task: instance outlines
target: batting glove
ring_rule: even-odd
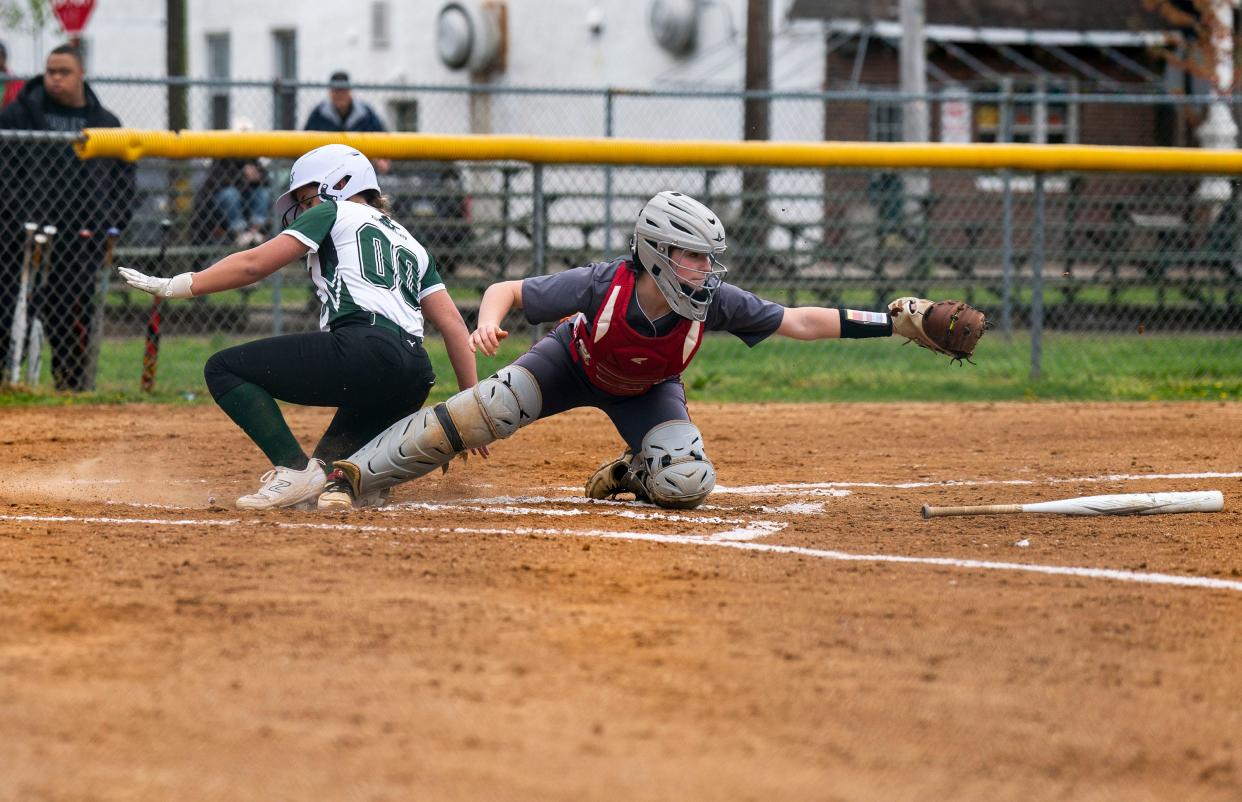
[[[138,271],[124,267],[118,267],[119,272],[126,282],[132,287],[162,298],[189,298],[193,296],[192,287],[192,273],[182,273],[170,279],[148,276]]]

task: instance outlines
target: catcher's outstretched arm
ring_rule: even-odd
[[[820,307],[786,307],[781,323],[775,333],[788,338],[806,341],[824,339],[835,339],[841,336],[840,318],[837,310]]]
[[[784,317],[775,334],[799,340],[812,340],[846,338],[886,337],[894,333],[888,313],[817,307],[787,307],[784,311]]]

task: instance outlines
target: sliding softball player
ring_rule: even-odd
[[[478,377],[466,327],[426,249],[390,216],[370,161],[352,147],[334,144],[312,150],[293,164],[289,190],[275,202],[285,230],[267,242],[229,256],[199,273],[184,273],[170,279],[148,277],[132,269],[119,268],[129,285],[164,298],[187,298],[247,286],[304,257],[321,304],[320,332],[273,337],[220,351],[206,362],[205,379],[215,401],[263,451],[274,467],[262,476],[259,490],[236,501],[239,508],[263,509],[313,503],[325,485],[325,464],[355,452],[381,430],[421,407],[434,382],[433,368],[422,344],[424,316],[441,331],[461,390],[475,386]],[[303,452],[275,402],[337,407],[335,416],[310,457]]]
[[[500,324],[511,308],[522,308],[531,324],[565,320],[520,358],[473,388],[394,424],[346,460],[337,461],[317,505],[322,509],[348,509],[365,496],[444,466],[457,454],[509,436],[534,421],[575,407],[597,407],[609,416],[627,446],[621,457],[604,463],[586,482],[586,495],[600,500],[628,492],[663,507],[692,508],[700,504],[714,488],[716,474],[699,430],[690,419],[680,374],[689,366],[707,331],[728,331],[752,347],[773,334],[800,340],[883,337],[896,333],[959,359],[969,357],[983,329],[984,315],[961,303],[899,298],[883,313],[812,307],[786,308],[724,282],[725,230],[715,213],[685,194],[665,190],[651,199],[638,216],[630,256],[543,276],[494,284],[485,293],[471,347],[492,355],[507,335]]]

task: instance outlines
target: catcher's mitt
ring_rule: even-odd
[[[979,340],[983,335],[987,326],[985,314],[961,301],[933,301],[904,296],[895,300],[888,306],[894,332],[923,347],[949,356],[958,361],[964,360],[969,361]]]

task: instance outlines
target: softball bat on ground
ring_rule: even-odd
[[[1010,514],[1019,513],[1043,513],[1073,515],[1141,515],[1194,512],[1216,512],[1223,509],[1223,496],[1221,491],[1206,491],[1121,494],[1080,497],[1035,503],[941,507],[922,505],[922,516],[926,519],[945,516]]]

